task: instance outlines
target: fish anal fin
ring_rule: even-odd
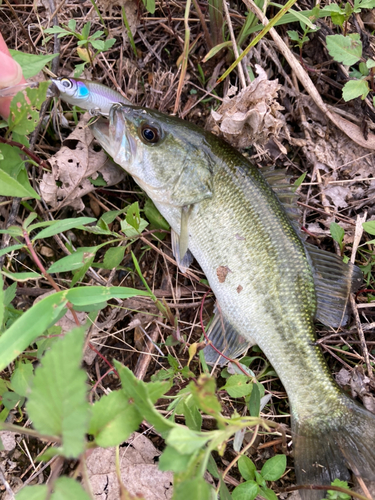
[[[348,312],[349,294],[357,291],[361,286],[363,279],[363,275],[360,269],[351,263],[345,264],[340,257],[334,254],[327,252],[305,242],[305,247],[309,258],[313,273],[315,287],[317,300],[317,306],[316,319],[325,325],[337,328],[347,323],[348,317]]]
[[[207,333],[208,338],[217,349],[229,358],[237,358],[246,352],[251,346],[257,344],[250,337],[246,339],[238,333],[238,332],[217,307],[215,309],[215,314]],[[211,365],[218,364],[219,366],[223,366],[229,361],[223,357],[209,344],[204,348],[204,354],[206,362]]]
[[[174,257],[181,272],[185,273],[190,266],[193,260],[193,256],[189,250],[187,249],[182,259],[181,260],[180,253],[180,238],[176,232],[172,228],[171,232],[171,236],[172,250]]]

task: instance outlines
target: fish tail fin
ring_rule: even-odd
[[[293,419],[292,424],[295,464],[297,483],[301,485],[330,485],[336,478],[346,481],[350,480],[350,470],[356,475],[367,481],[375,481],[375,415],[343,394],[340,398],[340,408],[330,416],[330,420],[320,417],[318,422],[314,419],[299,420]],[[319,500],[325,497],[325,491],[309,490],[300,490],[303,500]]]

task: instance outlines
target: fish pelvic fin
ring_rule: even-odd
[[[342,393],[340,400],[341,404],[338,410],[333,412],[325,418],[319,417],[320,422],[313,418],[309,418],[305,420],[292,419],[292,428],[296,475],[298,485],[330,485],[336,478],[346,481],[350,480],[350,470],[355,475],[360,477],[365,481],[375,481],[375,415]],[[325,497],[325,491],[309,490],[300,490],[302,500],[319,500]]]
[[[236,329],[226,318],[219,308],[216,305],[215,310],[215,315],[207,331],[207,335],[212,344],[222,353],[229,358],[236,358],[246,353],[246,352],[251,346],[257,344],[250,337],[246,339],[238,333]],[[223,366],[228,363],[228,360],[222,356],[209,344],[204,349],[204,356],[207,364]]]
[[[318,248],[305,242],[305,245],[312,269],[317,299],[317,306],[316,319],[325,325],[337,328],[346,324],[348,320],[349,298],[349,293],[354,293],[361,287],[363,279],[362,271],[356,266],[350,263],[346,264],[342,259],[336,255]]]

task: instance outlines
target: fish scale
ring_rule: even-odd
[[[290,402],[296,477],[299,484],[330,484],[335,478],[349,480],[349,470],[365,479],[375,480],[375,416],[342,392],[333,379],[316,342],[314,322],[315,317],[329,326],[338,327],[347,317],[346,308],[350,291],[355,291],[361,284],[361,272],[356,266],[344,264],[340,258],[310,245],[302,240],[288,216],[294,217],[289,203],[293,196],[284,186],[275,186],[277,197],[259,170],[226,143],[213,135],[191,124],[155,111],[131,106],[114,105],[110,110],[109,123],[102,118],[91,127],[95,136],[102,146],[134,179],[153,201],[172,228],[172,246],[176,260],[182,270],[188,266],[184,260],[188,252],[192,253],[202,268],[216,297],[218,309],[208,331],[214,345],[225,346],[227,356],[237,356],[246,351],[251,342],[259,345],[282,381]],[[221,363],[223,359],[208,345],[204,351],[207,361]],[[325,494],[318,491],[302,490],[303,500],[320,500]],[[269,179],[280,180],[280,174],[267,174]]]

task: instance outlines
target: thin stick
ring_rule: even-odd
[[[223,1],[223,6],[228,25],[229,30],[233,49],[236,60],[240,57],[239,56],[236,40],[233,29],[227,4],[226,0]],[[239,77],[240,79],[241,85],[243,89],[247,87],[246,82],[242,65],[242,61],[241,61],[238,66]]]

